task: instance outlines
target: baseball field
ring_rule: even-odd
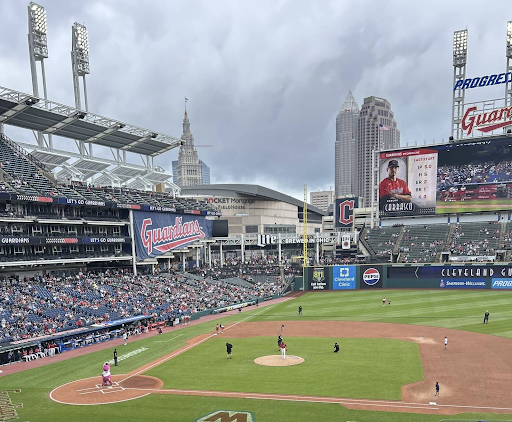
[[[127,347],[118,340],[64,353],[53,358],[40,359],[36,364],[52,363],[28,369],[36,363],[19,363],[0,368],[0,421],[81,421],[102,420],[130,422],[135,421],[280,421],[429,422],[463,420],[512,421],[512,291],[416,290],[374,290],[370,291],[318,292],[289,297],[237,313],[184,327],[167,328],[164,334],[130,338]],[[112,368],[114,385],[110,388],[101,386],[102,363],[111,360],[114,347],[119,351],[119,366]],[[288,348],[286,359],[281,359],[277,344],[277,334],[282,334]],[[223,334],[214,335],[216,322],[226,326]],[[232,359],[227,359],[225,342],[233,344]],[[490,312],[489,324],[482,324],[485,310]],[[436,380],[440,385],[440,396],[434,397]],[[340,353],[333,353],[333,342],[340,344]],[[382,306],[382,296],[391,301],[391,305]],[[300,317],[297,312],[299,304],[304,310]],[[448,340],[447,351],[444,345],[445,336]]]
[[[505,198],[501,199],[494,199],[476,200],[478,199],[463,201],[436,201],[436,214],[453,213],[465,213],[489,211],[509,210],[511,202],[509,198]]]

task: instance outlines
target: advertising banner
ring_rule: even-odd
[[[345,228],[352,227],[354,219],[354,209],[358,207],[358,198],[345,198],[341,199],[336,199],[334,208],[335,212],[335,228],[341,227]]]
[[[450,280],[441,280],[439,286],[441,288],[463,288],[470,289],[479,288],[486,289],[486,279],[452,279]]]
[[[452,143],[416,149],[380,153],[379,209],[381,217],[407,216],[433,214],[512,210],[512,150],[509,137],[504,137],[491,140],[484,140]]]
[[[356,288],[356,265],[348,265],[346,266],[333,266],[333,290],[350,290]]]
[[[512,278],[493,278],[492,281],[491,288],[494,289],[512,289]]]
[[[0,245],[28,245],[51,244],[102,244],[125,243],[130,243],[130,237],[125,237],[114,236],[110,237],[35,237],[21,236],[23,237],[15,236],[0,236]]]
[[[172,250],[184,247],[201,239],[212,237],[212,221],[207,219],[203,216],[159,213],[142,211],[133,211],[134,231],[134,237],[137,256],[139,260],[157,256]]]
[[[382,288],[383,284],[383,265],[358,265],[360,286],[361,289],[376,288]]]
[[[330,280],[331,282],[331,267],[325,266],[327,267],[308,267],[308,290],[329,290],[331,285]]]
[[[505,265],[494,265],[490,266],[476,265],[454,265],[450,266],[447,265],[443,266],[387,266],[387,279],[396,279],[405,278],[449,280],[454,279],[478,279],[476,278],[489,279],[495,277],[512,277],[512,267]]]

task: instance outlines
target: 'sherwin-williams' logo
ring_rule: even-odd
[[[189,222],[182,223],[182,217],[176,217],[174,225],[152,229],[148,227],[152,225],[152,219],[148,218],[144,219],[140,233],[143,245],[146,249],[149,256],[155,249],[163,253],[188,243],[205,237],[205,233],[201,229],[198,220],[193,220]]]

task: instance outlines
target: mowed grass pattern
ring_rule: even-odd
[[[381,322],[422,325],[445,328],[451,328],[512,338],[512,291],[482,290],[390,290],[374,289],[372,290],[359,290],[340,292],[322,292],[308,293],[296,300],[284,302],[255,317],[252,321],[317,320],[343,320]],[[490,312],[489,324],[483,324],[483,317],[486,310]],[[391,301],[391,306],[382,306],[383,297]],[[298,305],[303,306],[303,316],[298,316]]]
[[[401,400],[401,386],[422,380],[423,374],[418,345],[414,343],[390,339],[339,339],[340,353],[333,353],[333,338],[305,338],[287,337],[288,353],[287,360],[294,359],[289,355],[297,355],[304,358],[305,362],[299,365],[283,367],[266,367],[254,363],[255,358],[268,355],[279,355],[275,337],[263,337],[240,339],[225,339],[219,336],[197,346],[183,354],[151,370],[145,374],[160,378],[164,383],[164,388],[269,393],[396,400]],[[225,342],[233,343],[233,358],[227,360]]]

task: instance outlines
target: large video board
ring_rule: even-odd
[[[379,213],[381,217],[389,217],[507,210],[512,209],[512,137],[503,137],[498,139],[446,144],[415,149],[408,149],[380,153]]]

